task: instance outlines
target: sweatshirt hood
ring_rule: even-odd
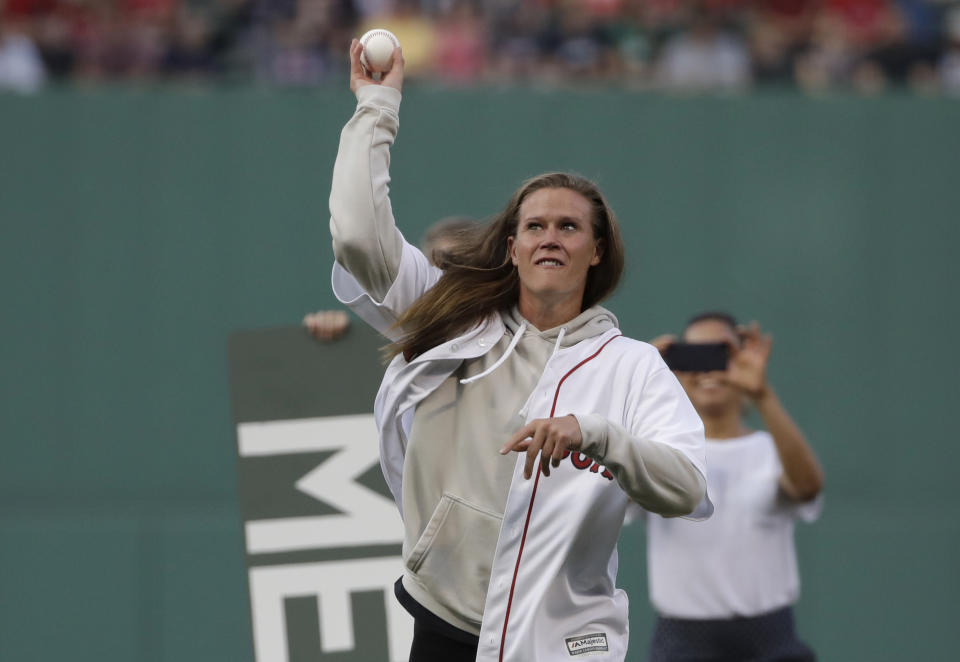
[[[516,334],[520,328],[524,327],[524,337],[537,336],[554,345],[563,331],[560,341],[559,348],[565,348],[575,345],[584,340],[600,335],[613,328],[619,328],[619,323],[614,314],[601,306],[594,306],[585,310],[576,317],[563,324],[550,329],[540,331],[520,314],[516,305],[502,314],[504,324],[511,335]]]
[[[548,362],[563,348],[570,347],[582,341],[602,334],[612,328],[618,328],[618,321],[611,312],[599,306],[589,308],[573,319],[554,328],[540,331],[521,315],[519,309],[515,306],[500,315],[508,333],[513,336],[506,350],[496,362],[484,371],[474,376],[460,380],[460,384],[468,384],[483,378],[494,371],[507,360],[521,340],[525,338],[538,338],[552,345],[553,349]]]

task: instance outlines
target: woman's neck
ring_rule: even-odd
[[[704,424],[705,436],[711,439],[728,439],[742,436],[748,432],[748,430],[743,423],[740,411],[734,408],[733,410],[716,415],[707,415],[701,414],[701,418]]]
[[[582,299],[578,300],[568,299],[559,303],[546,302],[530,297],[525,297],[521,294],[517,306],[522,317],[535,326],[538,331],[545,331],[562,325],[580,315]]]

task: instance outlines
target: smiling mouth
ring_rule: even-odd
[[[554,258],[542,258],[534,262],[537,266],[556,267],[562,267],[563,263],[559,260]]]
[[[697,381],[697,387],[708,390],[712,390],[721,388],[724,384],[721,380],[710,378],[702,378]]]

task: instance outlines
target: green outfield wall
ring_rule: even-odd
[[[5,662],[253,662],[237,475],[236,442],[228,385],[227,338],[235,331],[296,325],[306,311],[336,305],[328,284],[332,257],[327,226],[327,197],[340,128],[353,110],[347,91],[296,92],[173,90],[54,91],[35,97],[0,96],[0,278],[3,284],[0,359],[0,661]],[[572,169],[598,180],[620,217],[629,255],[625,282],[609,304],[627,334],[641,339],[679,330],[686,316],[705,308],[724,308],[773,331],[772,381],[818,451],[828,474],[823,519],[798,531],[804,592],[798,608],[799,628],[825,661],[955,660],[960,642],[955,616],[960,605],[960,501],[954,483],[960,458],[955,428],[960,227],[960,103],[943,99],[764,96],[720,98],[668,98],[619,92],[442,91],[420,88],[407,92],[392,163],[394,212],[407,235],[415,240],[432,221],[452,213],[486,217],[497,211],[522,179],[545,170]],[[647,603],[642,528],[630,528],[621,539],[621,583],[631,596],[632,660],[643,661],[652,616]],[[375,383],[339,370],[315,376],[316,395],[348,389],[371,404]]]

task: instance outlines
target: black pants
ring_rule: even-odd
[[[413,641],[410,653],[409,662],[475,662],[479,645],[459,641],[446,636],[438,631],[422,625],[420,621],[415,619]]]
[[[475,662],[478,650],[479,638],[471,633],[459,629],[444,621],[421,605],[407,592],[402,583],[402,579],[398,579],[394,587],[396,596],[401,605],[414,617],[414,635],[410,653],[409,662]]]
[[[726,619],[694,620],[658,617],[651,645],[649,662],[776,662],[815,662],[816,658],[812,650],[796,637],[792,608],[787,607],[755,617]]]

